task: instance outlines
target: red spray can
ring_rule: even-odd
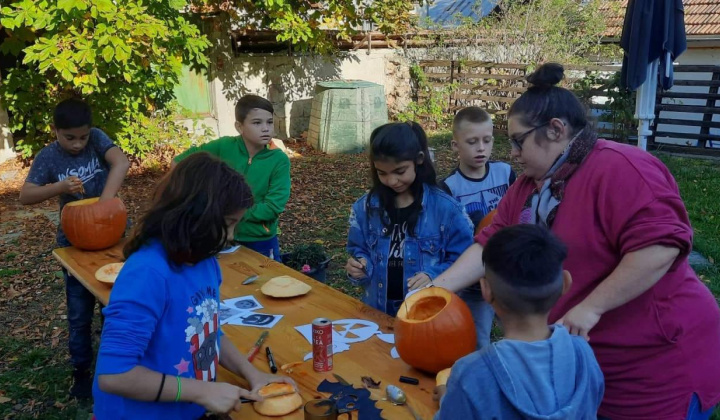
[[[332,322],[326,318],[317,318],[312,323],[313,355],[313,367],[316,372],[324,372],[331,371],[333,366],[332,330]]]

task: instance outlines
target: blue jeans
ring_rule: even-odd
[[[250,242],[240,242],[240,244],[267,257],[276,261],[281,262],[281,256],[279,246],[279,242],[277,236],[272,238],[264,241]]]
[[[686,420],[708,420],[711,416],[715,407],[711,407],[705,411],[700,411],[702,410],[700,402],[698,396],[695,394],[693,394],[688,411],[686,418]],[[598,420],[611,420],[610,418],[601,416],[597,416]]]
[[[476,329],[478,350],[490,344],[491,333],[494,316],[494,311],[491,305],[486,302],[482,296],[479,285],[469,287],[460,291],[458,294],[468,306],[471,312]]]
[[[75,277],[70,274],[63,268],[62,270],[64,277],[66,288],[67,314],[69,326],[69,351],[72,365],[76,369],[82,370],[90,368],[93,360],[92,337],[91,329],[96,299]]]

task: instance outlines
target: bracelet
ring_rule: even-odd
[[[163,373],[161,383],[158,392],[154,401],[155,402],[157,403],[159,400],[161,396],[166,378],[166,374]]]
[[[180,401],[181,393],[181,379],[178,375],[176,378],[177,380],[177,394],[175,400],[175,402],[179,402]]]

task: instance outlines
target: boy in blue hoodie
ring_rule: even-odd
[[[604,381],[602,373],[590,347],[583,338],[571,335],[562,325],[547,326],[548,313],[560,296],[570,288],[571,278],[569,272],[563,270],[562,264],[567,255],[567,249],[551,232],[537,225],[523,224],[501,229],[489,240],[482,254],[487,274],[481,281],[483,298],[491,304],[503,327],[504,339],[460,359],[453,367],[446,387],[438,387],[435,394],[442,399],[435,420],[474,419],[595,419],[604,391]]]

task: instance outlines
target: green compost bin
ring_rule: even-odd
[[[348,80],[346,81],[337,81],[319,82],[316,86],[312,107],[308,136],[308,140],[312,147],[327,153],[356,153],[362,151],[367,145],[371,132],[377,127],[388,122],[388,110],[383,86],[378,84],[359,80]]]

